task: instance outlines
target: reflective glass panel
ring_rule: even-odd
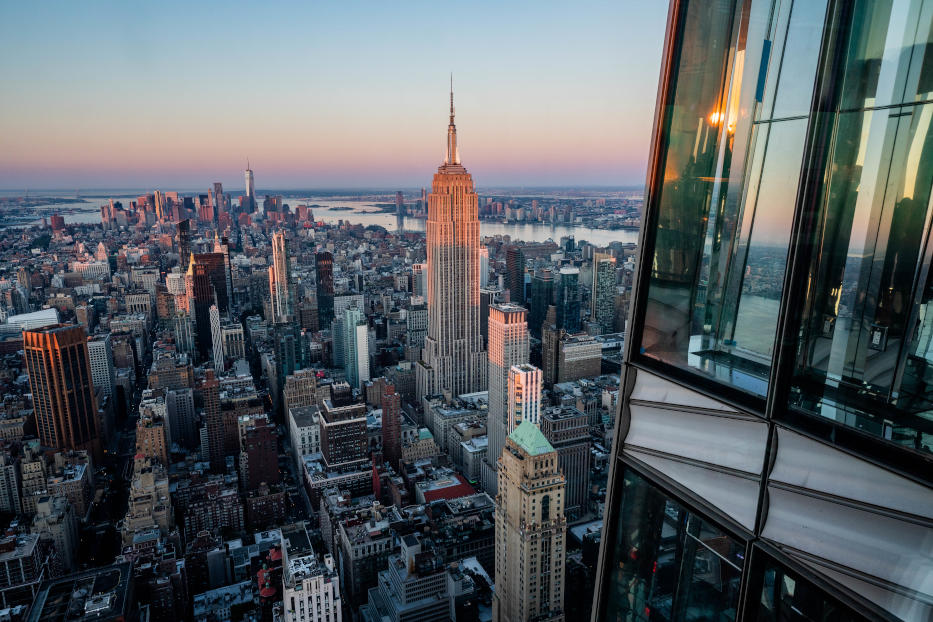
[[[666,149],[662,156],[663,181],[657,196],[648,198],[657,218],[640,353],[651,359],[694,371],[758,397],[766,396],[789,242],[826,8],[825,0],[751,0],[740,2],[684,2],[676,77],[666,111]]]
[[[624,475],[618,527],[614,536],[608,574],[606,620],[631,622],[638,621],[735,620],[742,571],[744,545],[728,536],[718,527],[689,511],[633,472],[627,471]]]
[[[933,167],[933,61],[930,54],[933,25],[933,3],[922,0],[864,1],[855,3],[847,38],[843,95],[835,113],[825,115],[833,136],[810,244],[813,251],[804,306],[791,404],[796,408],[850,426],[920,452],[929,453],[933,442],[933,274],[930,270]]]
[[[764,569],[764,574],[760,596],[752,609],[753,613],[752,619],[761,622],[852,622],[864,619],[839,604],[814,585],[785,569],[769,558]]]

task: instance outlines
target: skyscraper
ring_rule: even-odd
[[[213,194],[214,204],[213,215],[215,230],[219,227],[219,217],[221,212],[225,210],[225,198],[221,182],[213,182]]]
[[[343,344],[345,349],[344,364],[347,381],[353,388],[362,389],[362,383],[370,379],[369,366],[369,342],[368,325],[365,316],[359,308],[352,307],[344,310],[344,320],[342,324],[344,332]]]
[[[510,293],[510,302],[523,306],[525,298],[524,293],[525,260],[521,247],[513,244],[508,247],[506,251],[506,275],[507,281],[506,285]]]
[[[399,461],[401,457],[401,398],[395,391],[394,385],[388,384],[381,399],[382,417],[383,456],[393,469],[399,469]]]
[[[220,400],[220,384],[212,370],[207,370],[204,379],[198,389],[202,399],[208,447],[206,449],[202,447],[202,454],[207,453],[213,472],[223,472],[225,465],[225,429]]]
[[[495,524],[495,587],[492,606],[493,622],[563,622],[565,537],[564,495],[565,481],[558,468],[557,454],[537,426],[525,420],[509,435],[499,461]]]
[[[97,460],[101,458],[101,433],[85,329],[78,325],[57,324],[23,331],[24,358],[32,392],[38,434],[43,445],[57,449],[88,450]]]
[[[328,327],[334,319],[334,292],[333,269],[333,256],[330,252],[322,251],[315,254],[316,282],[319,326]]]
[[[186,291],[188,302],[189,314],[193,317],[195,324],[195,343],[201,360],[207,360],[212,357],[212,338],[210,318],[210,308],[214,303],[214,291],[211,284],[209,265],[191,260],[186,277]]]
[[[245,195],[247,199],[247,209],[249,213],[254,212],[256,208],[254,178],[253,171],[249,168],[249,163],[247,160],[247,168],[245,171]]]
[[[573,267],[562,267],[559,274],[557,304],[557,327],[571,334],[580,331],[580,302],[578,289],[579,281],[579,268]]]
[[[287,242],[283,232],[279,231],[272,235],[272,265],[268,268],[269,282],[269,291],[272,303],[273,321],[278,322],[290,321],[294,314],[294,303],[290,272],[290,263]]]
[[[217,305],[211,305],[209,311],[211,329],[212,349],[212,357],[214,368],[218,373],[222,373],[224,369],[223,337],[219,311]]]
[[[195,262],[206,266],[208,276],[210,281],[210,285],[213,289],[213,294],[216,298],[216,303],[221,314],[227,314],[229,311],[229,300],[227,284],[227,274],[225,257],[222,252],[212,252],[208,253],[195,253],[193,256]]]
[[[508,397],[507,432],[511,433],[522,421],[528,421],[540,427],[542,384],[542,373],[540,369],[527,363],[514,365],[509,369],[508,382]]]
[[[428,275],[428,332],[422,358],[418,363],[416,375],[419,395],[439,394],[446,389],[455,395],[481,390],[485,387],[486,361],[479,324],[479,226],[477,196],[474,191],[472,177],[460,162],[454,118],[453,94],[451,90],[446,160],[434,176],[430,195],[426,231]]]
[[[99,335],[94,335],[88,339],[88,348],[94,386],[101,389],[102,395],[112,399],[114,394],[116,379],[113,358],[111,337],[109,333]]]
[[[523,307],[509,303],[489,305],[488,389],[489,393],[487,426],[488,440],[487,461],[483,479],[486,490],[492,495],[496,485],[496,462],[502,450],[509,432],[508,419],[508,397],[509,371],[512,366],[528,363],[530,346],[526,317],[526,311]]]
[[[543,269],[533,276],[531,284],[531,300],[529,316],[529,329],[533,335],[540,337],[542,333],[542,328],[547,313],[548,307],[554,304],[554,283],[553,274],[550,269]]]
[[[593,284],[591,300],[591,318],[599,324],[602,333],[609,333],[613,331],[615,315],[616,278],[616,259],[609,253],[595,252],[593,260]]]
[[[593,616],[594,620],[933,620],[933,460],[930,410],[933,319],[928,231],[933,219],[933,89],[928,64],[933,44],[933,16],[921,2],[672,1],[670,8],[648,169],[642,227],[624,355]]]
[[[183,270],[188,267],[190,260],[190,219],[185,219],[180,221],[176,225],[176,243],[179,256],[179,265]]]

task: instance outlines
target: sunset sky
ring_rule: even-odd
[[[221,180],[230,191],[243,188],[242,170],[249,156],[259,189],[424,186],[444,156],[449,74],[453,72],[461,156],[479,186],[643,184],[667,8],[662,0],[612,0],[604,2],[195,2],[4,2],[0,8],[0,189],[132,187],[193,190]]]

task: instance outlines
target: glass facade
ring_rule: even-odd
[[[609,485],[594,620],[933,620],[933,302],[933,0],[672,0],[649,168],[642,239],[623,368],[613,470]]]
[[[807,274],[808,285],[801,310],[799,341],[791,402],[794,407],[929,455],[933,444],[933,274],[930,270],[933,160],[933,4],[919,0],[864,0],[854,3],[840,47],[843,55],[840,91],[833,109],[821,119],[831,137],[811,230],[804,241],[811,250]]]
[[[606,619],[616,621],[655,620],[666,621],[695,620],[734,620],[736,616],[744,556],[744,546],[711,523],[691,512],[634,472],[625,471],[622,501],[609,571],[610,591]]]
[[[773,559],[767,558],[757,578],[761,584],[760,590],[755,590],[759,597],[753,606],[749,619],[759,622],[800,622],[815,621],[838,622],[852,622],[864,619],[826,595],[824,591],[795,573],[783,567]]]
[[[673,69],[662,117],[664,140],[657,156],[654,189],[649,195],[650,224],[644,241],[651,254],[635,359],[659,368],[677,368],[726,386],[763,415],[784,318],[788,338],[797,342],[790,388],[777,409],[829,420],[929,456],[933,450],[933,246],[929,242],[933,210],[933,8],[928,0],[867,0],[831,3],[826,0],[718,0],[714,2],[679,2],[677,37],[671,48]],[[799,274],[804,290],[781,319],[781,304],[788,263],[793,256],[806,268]]]
[[[657,167],[664,174],[654,198],[657,219],[650,231],[653,254],[640,348],[643,355],[658,362],[699,372],[758,398],[767,393],[790,234],[810,114],[813,86],[826,9],[826,0],[741,2],[721,0],[712,3],[682,2],[673,82],[665,114],[666,145]]]

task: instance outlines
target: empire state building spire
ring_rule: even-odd
[[[452,87],[446,158],[434,176],[428,201],[428,217],[426,224],[428,333],[425,339],[423,352],[415,370],[419,395],[438,395],[448,390],[453,396],[485,390],[488,365],[480,328],[480,307],[479,286],[480,280],[478,200],[471,175],[461,164],[457,148]]]
[[[445,160],[445,164],[460,165],[460,158],[457,143],[455,120],[455,111],[453,98],[452,77],[451,73],[450,102],[450,112],[447,142],[447,154]]]

